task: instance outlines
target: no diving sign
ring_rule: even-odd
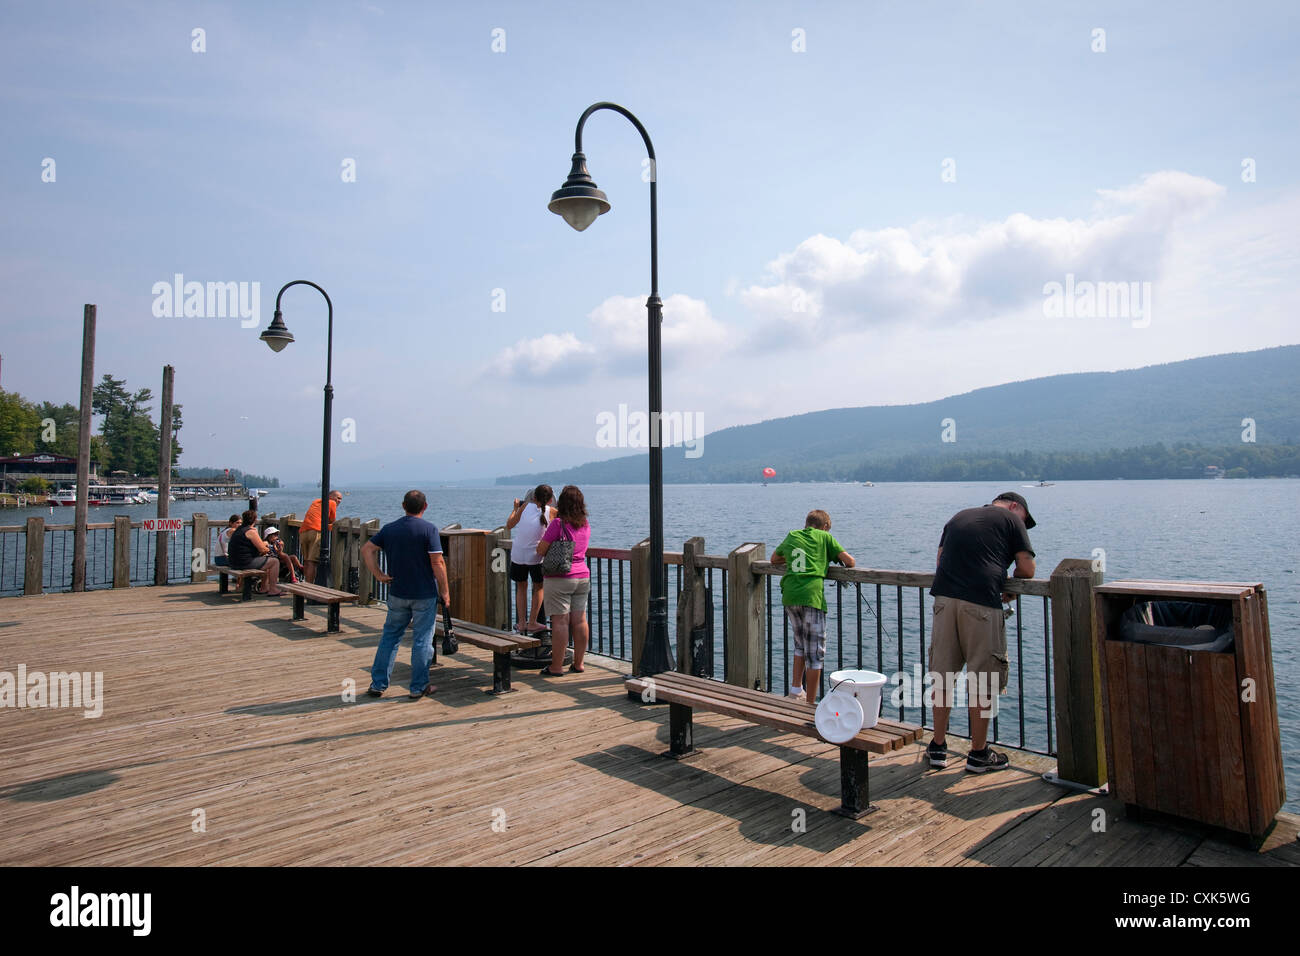
[[[184,524],[183,519],[168,519],[142,519],[142,530],[146,532],[181,532]]]

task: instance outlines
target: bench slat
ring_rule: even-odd
[[[816,730],[813,707],[804,703],[783,701],[770,695],[701,678],[666,673],[655,676],[656,696],[665,701],[723,714],[778,729],[824,740]],[[895,725],[896,729],[878,724],[876,728],[864,729],[844,746],[884,755],[920,738],[921,729],[913,725]],[[627,689],[640,692],[645,689],[645,678],[634,678],[626,682]]]
[[[327,588],[317,585],[305,583],[281,583],[280,588],[290,593],[299,594],[310,599],[330,603],[348,601],[358,601],[359,595]]]
[[[795,733],[821,740],[812,717],[800,717],[768,709],[760,708],[748,703],[714,696],[658,683],[656,687],[656,697],[665,702],[678,704],[704,711],[710,711],[786,732]],[[891,740],[868,737],[865,731],[841,746],[883,754],[895,749]],[[633,690],[645,690],[641,681],[629,680],[626,687]]]
[[[541,639],[534,637],[529,637],[452,618],[453,631],[457,638],[475,646],[498,653],[535,648],[541,646]],[[438,619],[435,629],[435,636],[442,637],[444,633],[443,618]]]
[[[715,681],[692,677],[674,672],[665,672],[654,677],[658,688],[678,689],[718,699],[728,700],[792,719],[810,721],[815,728],[815,706],[803,701],[798,701]],[[921,732],[918,726],[880,718],[875,728],[864,729],[861,734],[891,749],[897,749],[920,738]],[[698,681],[706,680],[708,686],[702,688]]]

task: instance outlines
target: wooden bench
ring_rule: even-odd
[[[219,593],[224,594],[229,593],[229,580],[233,578],[242,584],[242,593],[241,600],[248,601],[252,599],[253,587],[255,579],[262,578],[265,573],[263,569],[235,569],[228,566],[210,567],[207,572],[209,576],[213,574],[219,575]]]
[[[538,637],[526,636],[452,618],[452,630],[458,641],[489,650],[493,653],[493,688],[484,692],[491,694],[498,694],[511,691],[511,652],[533,648],[542,645]],[[444,622],[440,617],[435,628],[435,661],[437,650],[437,643],[445,633]]]
[[[670,750],[664,755],[679,759],[698,753],[693,746],[692,710],[696,709],[714,712],[780,730],[823,740],[815,726],[815,707],[807,703],[708,679],[665,671],[650,678],[631,678],[625,682],[626,689],[639,695],[647,702],[668,702],[670,712]],[[840,745],[842,803],[835,811],[855,820],[877,808],[869,804],[868,773],[868,753],[885,754],[921,739],[922,728],[881,718],[874,728],[863,730],[847,743]]]
[[[290,583],[281,582],[280,589],[293,595],[293,607],[292,620],[305,620],[305,600],[310,600],[328,605],[327,612],[327,633],[340,631],[340,604],[344,602],[354,602],[358,600],[358,595],[304,582]]]

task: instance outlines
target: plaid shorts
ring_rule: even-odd
[[[790,622],[795,648],[795,655],[804,659],[806,668],[820,671],[825,658],[825,631],[826,611],[804,606],[786,606],[785,611]]]

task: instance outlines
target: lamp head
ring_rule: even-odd
[[[608,212],[611,207],[604,192],[599,190],[587,171],[585,154],[574,152],[571,171],[563,186],[552,194],[548,209],[560,216],[577,231],[583,231],[600,215]]]
[[[261,333],[260,338],[275,352],[279,352],[288,344],[294,341],[294,337],[287,329],[283,321],[281,310],[277,309],[274,313],[271,325]]]

